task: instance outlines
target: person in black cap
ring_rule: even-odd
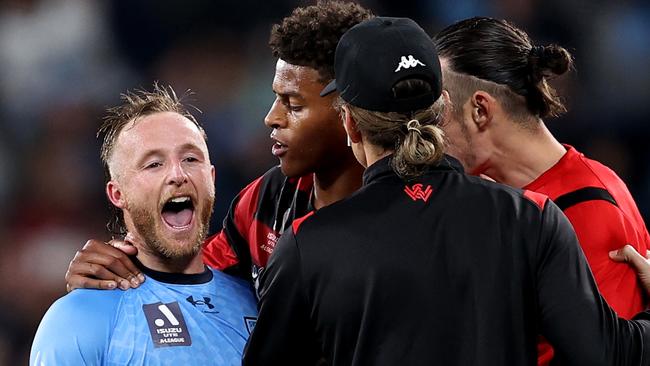
[[[282,236],[261,279],[259,318],[245,351],[243,365],[311,365],[321,358],[331,365],[536,365],[536,336],[543,333],[565,355],[564,362],[573,365],[649,365],[650,313],[640,313],[635,321],[620,320],[601,298],[569,222],[555,204],[542,195],[509,187],[464,174],[459,162],[443,153],[443,135],[437,126],[445,116],[444,104],[450,100],[447,92],[441,91],[441,75],[434,44],[416,22],[398,18],[374,18],[350,29],[339,42],[335,58],[335,81],[322,92],[339,91],[341,115],[355,155],[366,168],[362,188],[351,196],[298,220]]]

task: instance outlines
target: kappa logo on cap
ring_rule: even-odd
[[[398,66],[395,71],[396,72],[400,71],[402,68],[407,69],[418,66],[426,66],[422,62],[416,59],[415,59],[413,55],[408,55],[408,57],[402,55],[399,63]]]

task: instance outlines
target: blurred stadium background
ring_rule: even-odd
[[[275,64],[266,45],[271,24],[288,14],[293,7],[313,3],[287,0],[262,1],[248,0],[227,1],[201,0],[182,1],[154,0],[123,1],[93,0],[5,0],[0,2],[0,221],[0,365],[26,364],[31,341],[41,316],[52,301],[64,293],[64,273],[73,254],[89,238],[108,238],[103,226],[107,213],[97,141],[94,136],[105,107],[118,103],[119,93],[132,88],[150,88],[154,80],[173,85],[178,93],[190,88],[197,94],[193,103],[204,112],[198,117],[206,127],[213,161],[217,169],[217,200],[214,223],[219,223],[234,195],[241,187],[276,163],[270,152],[269,132],[261,122],[274,97],[270,88]],[[650,2],[638,0],[436,0],[403,1],[363,0],[378,15],[411,16],[432,34],[451,22],[475,15],[485,15],[509,19],[525,29],[540,43],[555,42],[570,49],[576,59],[576,71],[555,82],[567,99],[571,112],[559,119],[546,121],[552,131],[564,141],[612,167],[628,184],[646,219],[650,221],[650,71]]]

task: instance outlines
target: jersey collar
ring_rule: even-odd
[[[553,182],[565,178],[566,173],[574,163],[575,160],[580,158],[581,154],[572,146],[567,144],[563,144],[566,150],[566,152],[557,163],[547,170],[534,180],[526,185],[523,189],[534,191],[539,191],[544,186],[550,182]]]
[[[392,154],[377,161],[366,169],[363,175],[363,184],[364,186],[384,176],[394,176],[396,175],[393,170],[391,164]],[[463,167],[457,159],[445,154],[439,163],[431,166],[426,169],[425,172],[444,171],[455,171],[460,173],[464,173]]]
[[[195,274],[191,274],[173,273],[156,271],[143,265],[137,258],[131,257],[135,265],[147,276],[159,282],[171,284],[189,285],[206,283],[212,280],[213,276],[213,272],[206,266],[204,266],[205,270],[201,273]]]

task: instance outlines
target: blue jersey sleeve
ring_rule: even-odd
[[[35,335],[30,355],[30,366],[69,365],[101,365],[104,361],[105,351],[108,345],[113,327],[113,320],[117,311],[121,294],[120,290],[107,291],[99,290],[80,290],[74,291],[56,301],[45,314]]]

